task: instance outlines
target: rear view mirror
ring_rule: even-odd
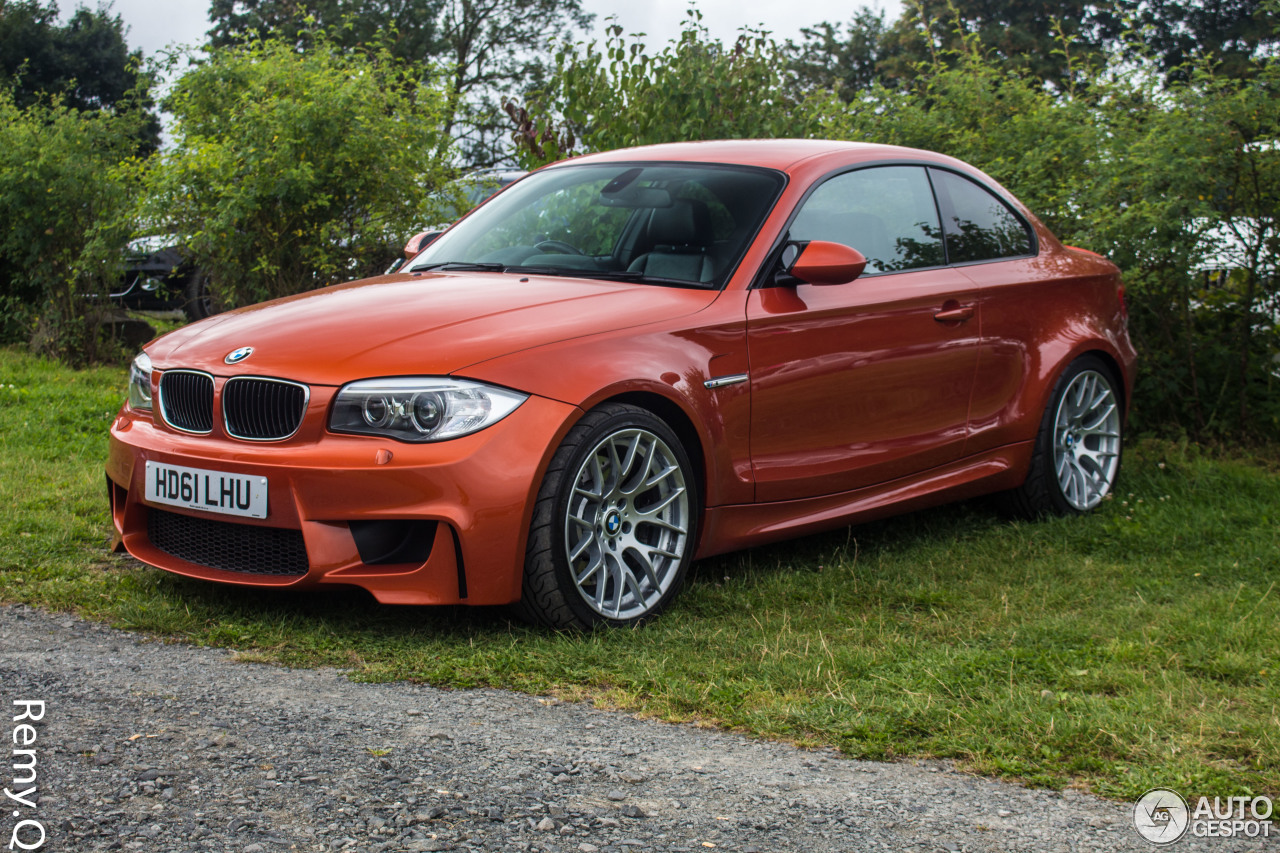
[[[863,273],[868,263],[867,258],[859,251],[843,244],[832,242],[815,240],[788,248],[784,254],[784,263],[793,248],[798,248],[798,253],[786,267],[786,274],[792,279],[815,285],[835,285],[851,282]]]
[[[668,208],[672,206],[673,200],[670,191],[664,188],[646,187],[629,187],[614,193],[606,193],[602,191],[599,197],[599,204],[608,207],[638,209]]]

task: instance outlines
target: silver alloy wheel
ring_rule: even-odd
[[[1117,469],[1120,450],[1120,415],[1118,401],[1108,378],[1098,371],[1085,370],[1074,377],[1062,395],[1054,418],[1053,459],[1056,475],[1063,497],[1074,509],[1082,511],[1095,507],[1111,489]]]
[[[577,590],[589,607],[605,618],[623,620],[639,617],[656,607],[676,578],[689,543],[690,497],[685,474],[671,448],[658,435],[641,428],[624,428],[608,435],[589,453],[574,478],[564,521],[564,541],[570,572]]]

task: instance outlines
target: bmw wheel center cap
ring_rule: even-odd
[[[249,357],[254,351],[252,347],[246,346],[234,350],[225,357],[224,362],[230,365],[240,363]]]

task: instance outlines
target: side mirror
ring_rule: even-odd
[[[851,282],[863,273],[868,263],[867,258],[859,251],[843,244],[826,241],[815,240],[807,243],[786,267],[785,276],[779,283],[786,283],[787,279],[814,285],[836,285]],[[785,264],[792,247],[788,247],[787,253],[783,255]]]
[[[411,259],[418,254],[444,232],[435,229],[434,231],[429,231],[421,232],[413,236],[406,244],[404,250],[404,255],[406,260]]]

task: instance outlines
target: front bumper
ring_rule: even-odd
[[[182,575],[249,586],[302,588],[335,584],[361,586],[385,604],[506,604],[520,598],[524,553],[533,503],[549,458],[579,413],[573,406],[533,396],[503,420],[469,437],[415,446],[388,439],[332,434],[326,430],[328,394],[314,395],[300,431],[287,441],[265,443],[238,441],[215,429],[211,435],[187,435],[156,422],[151,413],[123,409],[112,426],[106,470],[117,546],[147,564]],[[143,498],[147,461],[261,477],[268,480],[268,515],[261,520],[150,503]],[[430,539],[422,548],[408,549],[412,562],[363,561],[351,524],[374,521],[427,522],[414,527]],[[299,533],[306,556],[295,574],[275,574],[273,551],[258,544],[279,537],[260,528],[273,528],[296,540]],[[212,549],[235,545],[241,553],[263,554],[235,570],[211,567],[198,555],[205,546]],[[172,526],[197,530],[190,547],[173,548],[170,539],[151,534]]]

